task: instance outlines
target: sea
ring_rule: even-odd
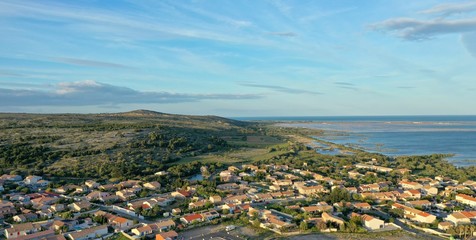
[[[458,166],[476,166],[476,116],[344,116],[334,117],[327,116],[323,117],[271,117],[239,118],[239,120],[258,121],[275,121],[282,126],[299,127],[325,130],[323,136],[315,136],[315,138],[372,152],[380,153],[391,156],[414,155],[424,155],[437,153],[444,154],[454,154],[446,159]]]

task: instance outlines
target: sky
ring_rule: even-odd
[[[87,0],[53,1],[1,0],[0,8],[0,112],[65,113],[89,113],[120,112],[143,109],[169,113],[234,117],[261,116],[337,116],[360,115],[476,115],[476,1],[332,0],[257,0],[194,0],[190,1],[162,0],[121,1]]]

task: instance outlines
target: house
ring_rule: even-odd
[[[328,222],[329,221],[335,223],[339,225],[344,225],[345,221],[341,218],[334,216],[326,212],[323,212],[322,215],[322,219],[324,222]]]
[[[37,209],[39,209],[43,206],[47,205],[51,205],[59,201],[59,198],[54,197],[50,197],[42,196],[41,197],[35,198],[31,200],[32,205]],[[45,207],[48,208],[48,207],[49,206]]]
[[[454,212],[450,214],[446,217],[446,220],[455,224],[455,225],[464,224],[469,224],[473,221],[476,220],[476,211],[464,211],[460,212]]]
[[[117,190],[117,187],[113,184],[107,184],[99,186],[99,189],[105,191],[112,191]]]
[[[345,189],[350,193],[352,194],[357,193],[358,193],[358,191],[356,187],[346,187]]]
[[[321,212],[331,212],[333,211],[333,207],[329,205],[325,204],[317,204],[319,205],[315,205],[306,207],[301,207],[301,211],[309,213],[313,213],[313,214]]]
[[[421,189],[423,187],[422,184],[421,184],[417,182],[405,181],[401,181],[400,184],[401,187],[406,190],[409,189]]]
[[[1,181],[2,180],[14,182],[18,182],[22,180],[22,177],[19,175],[11,175],[5,174],[0,177]]]
[[[295,226],[295,224],[286,222],[281,220],[280,218],[273,215],[270,215],[267,219],[267,220],[270,224],[274,226],[274,228],[282,230],[283,229],[293,227]]]
[[[42,177],[33,175],[29,175],[31,176],[27,176],[24,181],[25,183],[25,184],[29,185],[33,185],[38,183],[38,181],[42,179]]]
[[[206,200],[202,200],[198,201],[189,203],[189,209],[203,208],[206,207],[207,203],[210,203]]]
[[[364,184],[360,185],[358,189],[362,192],[379,192],[380,190],[380,186],[378,184],[374,183],[375,184]]]
[[[65,210],[65,205],[63,204],[55,204],[50,206],[50,210],[53,212],[60,212]]]
[[[110,222],[114,227],[123,230],[125,230],[129,228],[133,225],[133,221],[122,217],[114,217]]]
[[[86,187],[88,186],[86,186],[80,185],[82,186],[77,186],[73,189],[76,190],[73,192],[78,193],[85,193],[89,191],[90,190]]]
[[[167,220],[165,221],[161,221],[150,225],[153,230],[157,229],[157,230],[161,232],[165,230],[169,230],[176,227],[176,225],[174,221],[172,220]]]
[[[27,214],[22,214],[13,216],[13,220],[16,222],[20,223],[27,222],[36,221],[38,219],[38,215],[33,213],[25,213]]]
[[[95,189],[99,187],[99,184],[96,182],[92,180],[87,180],[85,183],[86,186],[90,189]]]
[[[407,206],[408,205],[412,207],[416,207],[427,208],[431,206],[432,205],[430,201],[426,200],[417,200],[415,201],[411,201],[407,202]]]
[[[222,211],[223,210],[227,210],[231,213],[235,213],[234,212],[236,208],[236,205],[232,203],[228,203],[221,206]]]
[[[424,187],[420,189],[423,194],[425,195],[436,196],[438,193],[438,188],[434,187],[435,186],[426,185],[424,186],[422,186]]]
[[[391,168],[384,167],[380,166],[364,164],[360,163],[356,164],[355,163],[355,167],[359,169],[366,169],[373,170],[379,172],[387,173],[393,171],[393,169]]]
[[[95,239],[105,235],[109,232],[108,231],[107,225],[103,225],[95,227],[94,227],[75,232],[73,232],[66,235],[72,240],[82,240]]]
[[[107,192],[94,191],[86,195],[86,199],[90,201],[98,200],[101,201],[105,198],[111,195],[111,193]]]
[[[64,194],[68,192],[73,190],[73,189],[77,187],[74,185],[66,185],[59,187],[53,190],[57,193]]]
[[[145,188],[149,190],[156,191],[160,189],[161,188],[161,184],[159,182],[155,181],[153,182],[148,182],[143,185],[144,187]]]
[[[421,198],[421,194],[420,190],[416,189],[412,189],[404,191],[404,194],[402,194],[401,198],[408,199],[419,199]]]
[[[170,194],[175,198],[184,199],[184,198],[188,198],[192,196],[192,192],[190,191],[182,190],[178,190]]]
[[[148,225],[132,229],[131,232],[137,236],[142,237],[153,233],[153,229]]]
[[[189,214],[184,216],[181,218],[180,219],[181,222],[185,224],[190,224],[196,222],[201,222],[202,220],[202,215],[200,214],[192,213],[194,214]]]
[[[87,210],[91,207],[91,203],[90,203],[86,201],[82,201],[80,202],[76,202],[72,204],[71,205],[72,210],[77,211],[75,212],[79,212]]]
[[[444,222],[440,222],[438,225],[438,229],[445,231],[446,231],[452,227],[454,226],[453,223],[446,221],[442,221]]]
[[[117,192],[115,193],[121,200],[126,201],[127,201],[138,196],[135,195],[141,191],[141,188],[127,188],[119,191],[115,191]]]
[[[173,231],[164,232],[156,235],[156,240],[174,240],[178,239],[178,233],[172,230]]]
[[[172,209],[172,214],[176,215],[180,215],[182,212],[183,211],[179,208],[176,208]]]
[[[233,176],[233,173],[231,171],[227,170],[220,172],[219,177],[220,175],[220,181],[225,182],[230,182],[235,180],[235,176]]]
[[[240,188],[239,187],[239,185],[235,183],[228,183],[224,184],[220,184],[216,186],[217,190],[226,191],[236,189]]]
[[[248,196],[243,194],[244,195],[237,195],[228,197],[222,200],[224,201],[222,202],[229,203],[242,204],[244,202],[248,199]]]
[[[5,218],[8,216],[11,216],[17,214],[17,211],[14,206],[11,202],[2,202],[0,199],[0,219]]]
[[[50,181],[41,179],[42,180],[37,181],[37,185],[40,187],[47,187],[50,183]]]
[[[42,231],[37,232],[29,234],[15,238],[15,239],[20,240],[40,240],[38,239],[45,240],[67,240],[61,235],[55,235],[55,231],[51,229],[50,230]]]
[[[375,217],[365,214],[360,217],[362,218],[364,227],[365,227],[370,230],[375,230],[380,229],[384,227],[384,221]]]
[[[298,191],[300,194],[307,195],[311,195],[324,192],[328,192],[328,191],[325,187],[321,185],[316,185],[318,186],[304,186],[298,187]]]
[[[357,209],[364,210],[369,210],[371,209],[371,205],[369,203],[365,202],[356,202],[358,203],[354,203],[352,206]]]
[[[50,228],[56,231],[60,231],[61,229],[66,228],[67,231],[74,229],[74,226],[78,224],[78,221],[74,220],[65,220],[59,221],[61,220],[55,220]]]
[[[220,203],[222,200],[221,196],[217,195],[213,195],[215,196],[210,196],[209,201],[214,204]]]
[[[124,181],[117,184],[116,185],[119,189],[123,189],[130,188],[139,187],[139,184],[142,182],[138,180],[126,180],[128,181]]]
[[[398,203],[395,203],[392,205],[392,209],[402,209],[404,212],[405,218],[415,221],[423,223],[432,223],[436,220],[436,216],[433,215],[426,212],[403,205]]]
[[[5,229],[5,233],[4,234],[7,239],[13,239],[17,238],[21,236],[25,236],[25,235],[41,231],[41,227],[39,224],[31,223],[25,223],[21,224],[15,224],[10,228]]]
[[[360,172],[358,172],[354,170],[348,172],[349,178],[353,179],[357,179],[362,177],[365,175],[358,173]]]
[[[206,212],[205,212],[200,215],[202,215],[202,219],[208,221],[210,221],[216,218],[219,218],[220,216],[220,215],[217,211],[213,210],[210,211]]]
[[[286,179],[284,180],[278,180],[274,182],[275,185],[282,186],[289,186],[293,185],[293,181],[291,180]]]
[[[54,212],[48,208],[49,209],[43,209],[36,212],[37,215],[41,218],[52,218],[54,214]]]
[[[403,169],[399,169],[393,170],[396,172],[403,175],[408,173],[412,173],[410,172],[412,171],[406,168],[401,168]]]
[[[460,202],[460,203],[468,205],[472,207],[476,207],[476,198],[465,194],[457,194],[456,197],[456,201]]]

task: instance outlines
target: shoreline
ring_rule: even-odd
[[[302,126],[308,124],[293,121],[286,123],[273,123],[274,126],[287,128],[306,129],[319,131],[323,134],[309,135],[306,140],[296,139],[302,143],[316,148],[320,148],[311,142],[315,141],[320,142],[331,147],[340,149],[342,154],[346,154],[345,150],[352,152],[359,151],[384,155],[391,158],[402,157],[421,156],[434,155],[432,154],[446,155],[445,160],[458,167],[469,167],[476,166],[476,155],[472,157],[475,153],[473,149],[468,147],[472,142],[472,130],[447,132],[443,131],[424,131],[420,132],[402,131],[397,130],[386,132],[379,131],[373,132],[351,132],[344,130],[340,131],[338,130],[321,128],[310,126]],[[461,139],[456,132],[463,134]],[[451,151],[447,151],[441,150],[447,148]],[[471,134],[470,138],[465,137]],[[474,125],[476,132],[476,122]]]

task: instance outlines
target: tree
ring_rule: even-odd
[[[65,219],[72,219],[74,216],[72,212],[70,211],[66,212],[65,212],[60,215]]]
[[[305,231],[308,230],[308,223],[305,221],[301,221],[300,226],[299,226],[301,231]]]
[[[259,228],[261,223],[260,222],[258,219],[255,219],[252,223],[253,226],[257,228]]]

